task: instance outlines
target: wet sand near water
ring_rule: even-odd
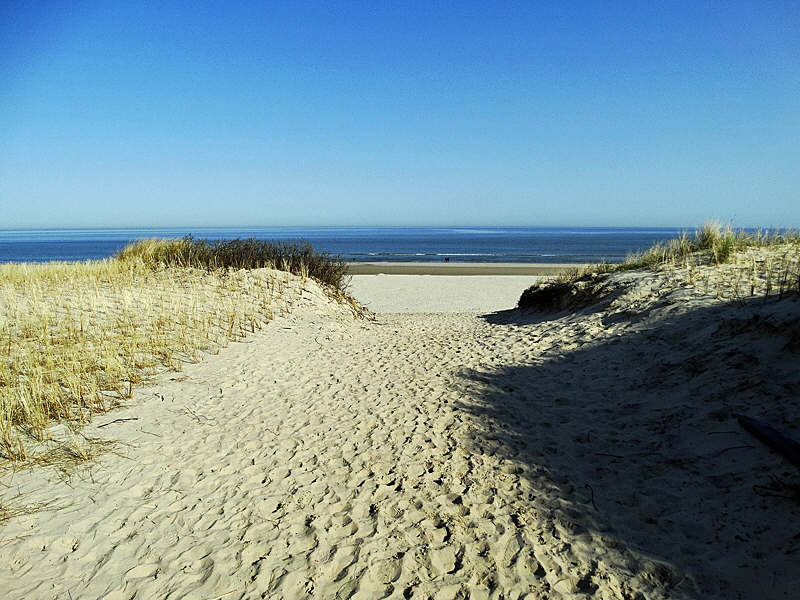
[[[448,262],[429,263],[419,262],[350,262],[348,266],[350,275],[373,275],[377,274],[396,275],[441,275],[445,276],[484,275],[529,276],[553,276],[563,269],[581,266],[576,264],[522,263],[470,263]]]

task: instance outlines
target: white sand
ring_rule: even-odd
[[[187,599],[238,598],[472,598],[690,598],[763,599],[795,597],[800,581],[800,507],[792,500],[758,495],[776,477],[796,484],[796,469],[739,429],[732,414],[739,412],[768,421],[799,439],[798,366],[800,302],[729,304],[669,282],[667,276],[633,274],[609,306],[592,307],[576,315],[525,316],[516,311],[485,314],[513,306],[520,292],[472,304],[486,280],[466,283],[449,303],[463,314],[441,314],[435,296],[420,304],[429,314],[377,314],[375,321],[355,320],[310,284],[291,314],[272,322],[263,332],[137,392],[129,408],[102,415],[83,434],[117,442],[117,449],[67,475],[45,467],[4,474],[1,503],[20,512],[0,528],[0,587],[8,598],[182,598]],[[410,310],[413,304],[375,296],[366,300],[376,309]],[[408,280],[396,295],[413,296],[414,282],[443,291],[435,278]]]
[[[389,313],[485,313],[514,308],[522,291],[536,282],[546,278],[535,276],[461,276],[427,275],[353,275],[348,291],[374,312]]]

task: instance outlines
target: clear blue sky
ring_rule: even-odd
[[[711,218],[740,227],[800,227],[800,3],[796,1],[485,1],[187,1],[1,0],[0,5],[0,228],[61,227],[301,225],[565,225],[694,227]]]

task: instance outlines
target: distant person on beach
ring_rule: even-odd
[[[445,262],[448,263],[450,262],[450,258],[449,257],[445,257]]]

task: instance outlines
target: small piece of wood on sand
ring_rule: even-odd
[[[772,428],[752,418],[742,415],[737,415],[737,419],[740,425],[752,435],[783,456],[799,469],[800,467],[800,444],[791,439]]]

